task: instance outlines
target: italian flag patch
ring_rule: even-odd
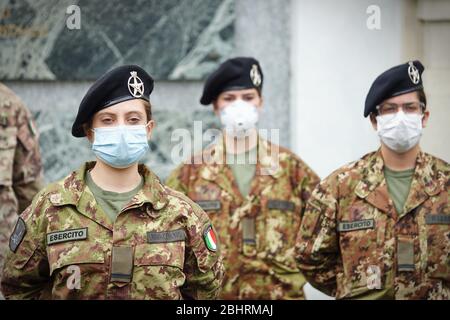
[[[216,235],[211,225],[209,225],[205,230],[203,234],[203,235],[205,242],[206,245],[209,250],[214,252],[217,251],[217,242]]]

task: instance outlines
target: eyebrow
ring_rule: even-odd
[[[101,112],[97,115],[102,116],[110,116],[114,117],[118,115],[117,114],[109,112]],[[130,111],[126,113],[125,112],[125,116],[132,114],[144,115],[143,114],[143,113],[139,111]]]
[[[130,111],[125,114],[127,117],[127,115],[136,114],[141,115],[141,116],[145,114],[139,111]]]
[[[116,114],[108,112],[101,112],[100,111],[99,116],[106,116],[104,115],[111,116],[116,116]]]

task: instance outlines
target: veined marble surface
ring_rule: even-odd
[[[229,56],[253,56],[260,61],[265,77],[265,82],[263,92],[264,106],[259,128],[272,129],[280,129],[280,144],[289,148],[290,137],[289,130],[290,83],[289,42],[289,25],[290,0],[234,0],[235,4],[236,19],[234,36],[235,48]],[[70,171],[78,168],[82,162],[95,158],[86,139],[78,139],[71,136],[70,129],[78,109],[79,103],[93,81],[21,81],[5,81],[5,84],[16,92],[37,118],[38,129],[41,133],[40,143],[44,162],[46,182],[54,181],[67,175]],[[212,111],[212,107],[201,106],[199,101],[203,88],[203,81],[163,81],[157,80],[151,98],[156,126],[151,144],[152,150],[144,160],[163,180],[177,164],[170,159],[171,149],[177,143],[170,143],[173,128],[187,128],[192,131],[193,121],[203,120],[203,130],[212,127],[218,127],[218,122]],[[48,69],[43,63],[29,68],[27,72],[43,72]],[[0,42],[0,62],[6,49]],[[11,53],[11,64],[16,63],[18,58]],[[21,0],[21,2],[41,2],[41,0]],[[60,0],[66,6],[73,2]],[[0,0],[0,8],[7,1]],[[30,50],[34,54],[39,55],[38,51]],[[4,70],[1,63],[0,74]],[[46,10],[53,10],[50,5]],[[152,74],[152,69],[146,69]],[[30,45],[24,42],[23,46]]]
[[[178,79],[197,80],[202,79],[216,68],[218,64],[229,57],[234,47],[235,0],[135,0],[131,1],[113,0],[104,1],[74,0],[0,0],[0,80],[94,80],[111,68],[124,64],[138,64],[150,73],[156,79]],[[66,12],[70,5],[77,5],[80,9],[80,29],[69,29],[66,24],[67,20],[71,21],[72,11]]]

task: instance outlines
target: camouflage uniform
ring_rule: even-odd
[[[91,162],[62,180],[47,187],[36,196],[32,204],[21,216],[26,227],[26,234],[21,242],[21,231],[13,233],[1,284],[6,298],[11,299],[45,298],[58,299],[213,299],[217,296],[223,276],[223,264],[218,250],[208,250],[204,240],[204,232],[212,225],[207,215],[187,197],[162,185],[154,174],[143,165],[139,166],[140,173],[144,178],[144,186],[122,210],[114,224],[96,203],[93,194],[85,185],[85,172],[93,167],[96,162]],[[113,252],[125,251],[126,258],[115,260]],[[77,239],[70,232],[79,232],[81,237]],[[120,270],[128,269],[128,274]]]
[[[355,162],[336,171],[318,185],[308,202],[297,242],[299,265],[309,281],[318,289],[339,299],[347,298],[428,299],[450,299],[450,220],[449,197],[449,165],[441,160],[422,152],[418,156],[409,195],[404,206],[404,213],[398,214],[389,195],[383,171],[384,163],[380,151],[367,155]]]
[[[203,207],[212,220],[219,234],[221,242],[226,274],[220,298],[225,299],[304,299],[303,289],[305,279],[296,266],[294,255],[295,236],[298,230],[306,201],[319,180],[316,174],[300,159],[288,150],[282,148],[260,139],[259,143],[255,177],[252,182],[250,194],[245,198],[241,195],[230,167],[223,163],[225,158],[222,141],[207,148],[193,159],[191,164],[183,164],[173,172],[167,181],[168,185],[183,192]],[[272,152],[279,148],[279,152]]]
[[[8,246],[9,238],[19,213],[23,211],[31,202],[33,198],[42,186],[42,170],[37,131],[35,129],[31,114],[18,97],[7,87],[0,83],[0,276]]]

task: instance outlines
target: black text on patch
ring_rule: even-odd
[[[450,215],[448,214],[429,214],[425,216],[426,222],[426,224],[450,224]]]
[[[163,243],[172,242],[185,241],[186,239],[186,233],[184,229],[180,229],[176,230],[159,232],[147,232],[147,237],[148,243]]]
[[[196,201],[197,204],[205,211],[213,211],[220,210],[221,208],[221,202],[217,200],[203,200],[201,201]]]
[[[364,220],[345,222],[339,222],[338,229],[339,232],[343,232],[360,230],[369,229],[373,229],[375,225],[375,223],[374,219],[366,219],[368,220]]]
[[[267,205],[268,209],[275,210],[290,211],[294,211],[295,209],[295,205],[294,203],[290,201],[280,200],[268,200]]]
[[[81,229],[76,229],[60,231],[54,232],[47,234],[47,245],[51,245],[64,242],[73,241],[83,240],[87,239],[88,233],[88,228],[79,228]]]

